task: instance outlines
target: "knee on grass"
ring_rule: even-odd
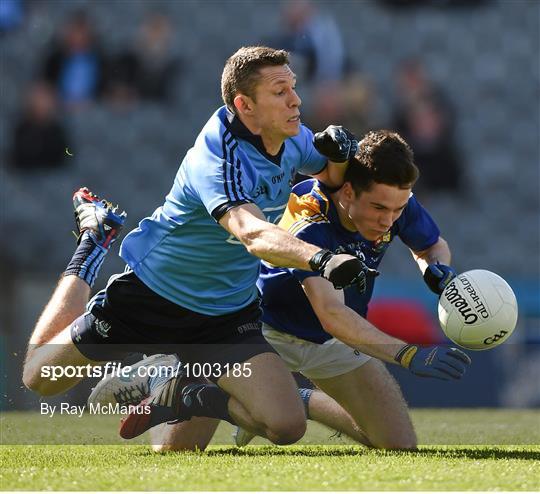
[[[300,440],[305,434],[307,425],[305,417],[301,417],[297,419],[293,418],[288,420],[272,421],[266,425],[267,437],[273,444],[282,445],[293,444]]]
[[[382,438],[369,438],[372,447],[376,449],[403,450],[413,450],[417,449],[417,441],[416,436],[414,432],[398,435],[394,437]]]

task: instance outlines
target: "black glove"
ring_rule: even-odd
[[[456,379],[460,379],[466,371],[466,367],[471,364],[471,360],[467,354],[456,348],[440,346],[431,346],[423,347],[418,345],[408,344],[401,348],[394,358],[396,362],[416,375],[422,377],[430,377],[445,380]]]
[[[448,284],[452,279],[456,277],[456,272],[449,266],[437,263],[437,264],[429,264],[424,273],[423,278],[430,290],[440,296]]]
[[[368,276],[375,277],[379,275],[378,271],[368,268],[359,258],[346,254],[334,254],[327,249],[323,249],[315,254],[309,262],[311,269],[320,273],[322,277],[330,281],[336,289],[343,289],[356,284],[360,293],[364,293],[366,289]]]
[[[356,154],[358,147],[358,139],[348,130],[341,126],[330,125],[325,131],[314,134],[313,144],[316,150],[321,154],[325,156],[331,161],[340,163],[347,161]]]

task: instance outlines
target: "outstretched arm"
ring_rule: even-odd
[[[325,331],[350,346],[362,352],[390,363],[396,363],[394,357],[405,344],[405,342],[383,333],[368,321],[353,310],[345,305],[343,292],[335,290],[330,283],[323,279],[310,276],[303,281],[302,286],[307,297],[313,309]]]
[[[421,377],[430,377],[445,380],[461,378],[470,362],[469,357],[458,349],[435,346],[425,347],[407,344],[400,340],[383,333],[365,319],[344,304],[344,296],[342,292],[337,292],[325,279],[310,277],[305,279],[302,285],[306,295],[324,329],[330,334],[348,345],[372,356],[390,363],[396,363],[409,370],[414,374]]]
[[[334,254],[327,250],[300,240],[281,228],[265,220],[263,213],[255,204],[247,203],[230,209],[219,221],[222,227],[237,238],[246,248],[249,253],[276,266],[296,268],[306,271],[316,271],[322,276],[327,279],[337,288],[341,288],[355,284],[359,284],[365,281],[364,264],[356,257],[346,254]]]
[[[289,267],[310,271],[309,261],[321,248],[314,245],[303,242],[278,226],[266,221],[263,212],[254,204],[244,204],[228,211],[220,220],[221,226],[234,236],[245,246],[249,253],[266,261],[276,266]]]

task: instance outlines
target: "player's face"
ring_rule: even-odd
[[[263,139],[281,140],[280,147],[284,140],[299,133],[300,123],[300,110],[301,100],[295,91],[296,77],[287,64],[282,66],[271,66],[260,69],[261,78],[255,89],[255,97],[253,101],[253,115]]]
[[[375,183],[369,191],[364,191],[359,195],[355,193],[350,184],[346,182],[338,207],[342,209],[340,216],[345,227],[352,231],[357,231],[367,240],[376,240],[387,232],[401,215],[407,204],[411,192],[411,188],[403,189],[388,185]]]

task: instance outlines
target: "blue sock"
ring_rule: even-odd
[[[109,250],[96,244],[92,237],[93,233],[87,230],[82,235],[78,246],[62,276],[74,275],[80,278],[84,281],[92,288],[98,275],[102,264],[108,251]]]
[[[150,421],[151,427],[164,422],[181,421],[185,421],[195,417],[203,417],[216,418],[227,421],[233,425],[237,425],[228,412],[228,403],[230,396],[222,390],[217,385],[202,383],[192,383],[185,385],[179,394],[172,386],[176,386],[172,380],[169,386],[166,384],[153,404],[153,408]],[[171,378],[166,376],[151,378],[150,385],[151,391]],[[177,398],[173,398],[176,402],[170,403],[171,396],[177,396]]]
[[[233,418],[229,414],[228,407],[229,395],[216,385],[212,384],[203,384],[193,383],[185,386],[181,393],[181,398],[180,412],[176,415],[172,407],[158,407],[153,410],[151,422],[155,425],[167,421],[178,420],[183,421],[191,419],[193,417],[203,417],[216,418],[227,421],[233,425],[237,425]],[[306,416],[309,420],[309,401],[314,389],[299,388],[299,393],[304,405]],[[150,385],[151,390],[156,385],[170,378],[168,377],[157,377],[151,378]]]
[[[182,396],[182,403],[181,414],[185,421],[194,416],[216,418],[227,421],[233,425],[237,425],[229,414],[228,407],[229,395],[216,385],[212,384],[190,384],[183,389]]]
[[[299,388],[299,393],[304,405],[307,420],[308,419],[310,419],[309,410],[309,401],[311,396],[313,392],[313,389],[303,388]]]

